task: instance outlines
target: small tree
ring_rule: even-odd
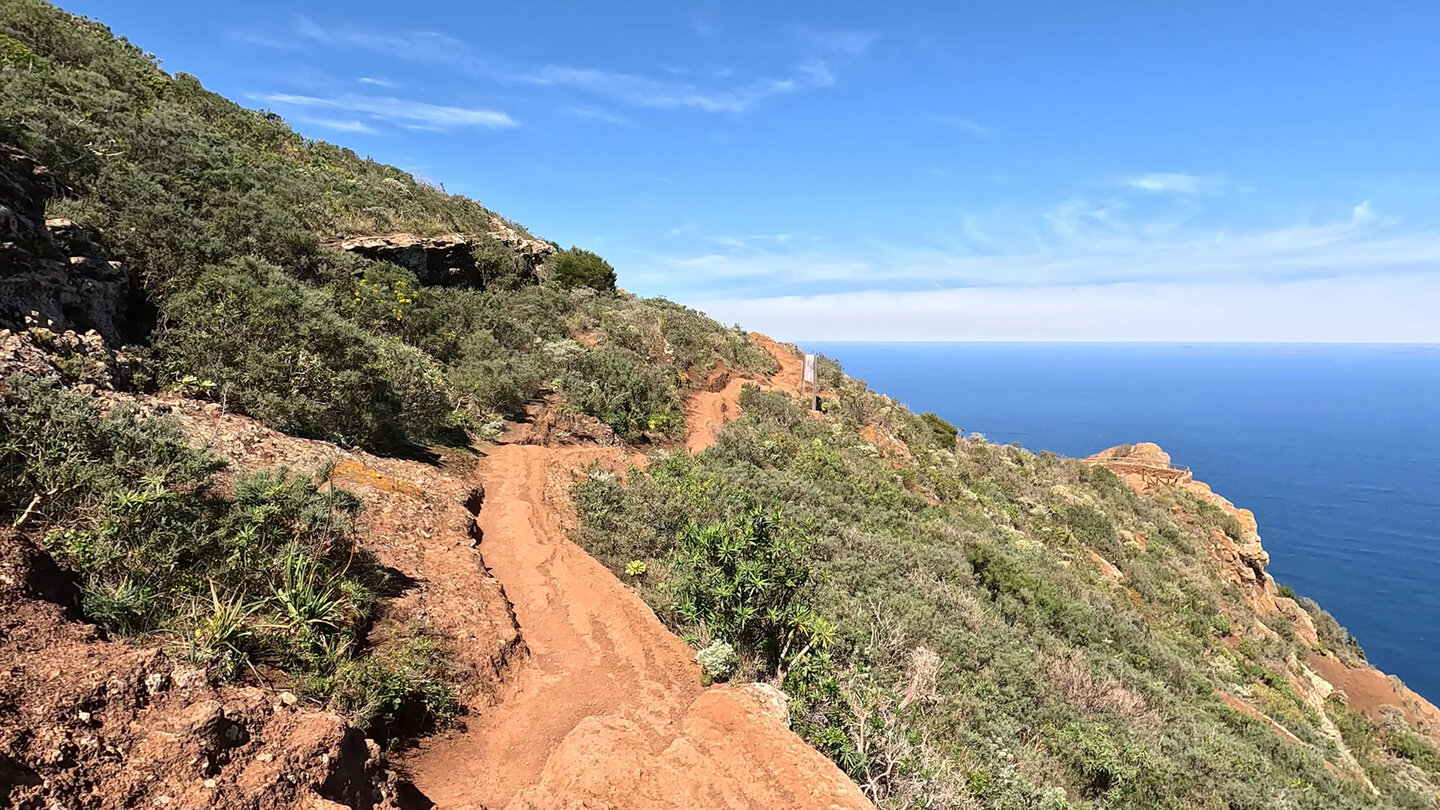
[[[613,292],[616,288],[616,274],[613,267],[604,259],[595,253],[574,247],[558,253],[549,264],[549,278],[565,287],[589,287],[600,291]]]

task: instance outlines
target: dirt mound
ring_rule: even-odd
[[[73,619],[74,588],[49,558],[20,535],[0,535],[0,707],[0,805],[18,808],[130,808],[143,806],[273,808],[344,806],[359,808],[398,808],[401,788],[375,744],[335,716],[300,707],[270,691],[253,687],[211,687],[201,672],[155,650],[106,639],[96,628]]]
[[[582,445],[587,444],[611,447],[620,445],[621,441],[610,427],[596,418],[584,413],[568,412],[558,406],[557,397],[533,403],[526,407],[520,434],[515,435],[515,441],[527,444],[552,445]]]
[[[99,808],[147,806],[269,808],[344,806],[362,808],[430,805],[390,771],[377,746],[339,718],[283,696],[284,685],[211,687],[201,672],[154,648],[111,640],[74,616],[75,587],[30,541],[11,533],[0,537],[0,719],[0,806]],[[475,712],[484,712],[511,663],[526,652],[501,585],[485,571],[477,550],[474,518],[483,497],[476,489],[473,455],[458,452],[429,462],[379,457],[284,435],[211,404],[170,397],[143,397],[136,402],[144,411],[177,417],[189,436],[231,460],[236,472],[285,464],[303,471],[331,466],[334,483],[354,490],[366,504],[358,519],[361,540],[405,587],[379,620],[374,638],[385,638],[390,628],[418,626],[450,646],[453,674]]]
[[[363,545],[406,584],[404,592],[390,602],[373,635],[382,639],[388,629],[416,625],[451,647],[452,675],[469,696],[494,695],[508,663],[525,651],[503,588],[486,570],[478,552],[474,518],[482,500],[474,477],[475,456],[455,450],[430,462],[381,457],[360,451],[345,451],[329,443],[286,436],[246,417],[223,412],[217,405],[170,397],[146,397],[139,402],[148,411],[178,417],[187,434],[231,460],[235,471],[286,465],[303,471],[332,466],[332,481],[355,492],[365,504],[357,522]]]

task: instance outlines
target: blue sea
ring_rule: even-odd
[[[804,346],[839,360],[847,372],[919,411],[933,411],[967,431],[981,433],[994,441],[1081,457],[1117,444],[1154,441],[1225,497],[1255,512],[1275,579],[1316,600],[1357,636],[1371,662],[1440,704],[1440,434],[1440,346],[919,343],[813,343]]]

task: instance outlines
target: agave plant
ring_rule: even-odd
[[[212,579],[209,583],[210,598],[209,604],[200,608],[193,621],[191,634],[187,642],[187,658],[209,668],[222,679],[232,677],[248,662],[253,636],[251,617],[264,606],[260,601],[245,601],[240,593],[224,599],[220,596]]]
[[[354,606],[346,592],[339,577],[325,575],[318,564],[302,551],[292,546],[285,557],[282,581],[274,588],[272,599],[284,625],[293,634],[303,637],[321,637],[338,632],[348,626],[354,612]]]

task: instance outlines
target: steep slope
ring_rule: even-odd
[[[694,637],[726,621],[732,580],[723,562],[696,561],[707,537],[738,543],[743,567],[766,565],[771,533],[756,530],[754,504],[778,507],[774,525],[809,547],[812,585],[799,593],[801,615],[823,618],[838,629],[827,648],[775,673],[792,700],[792,727],[832,756],[880,807],[1432,807],[1440,773],[1429,705],[1365,666],[1352,639],[1317,605],[1290,597],[1264,570],[1268,560],[1253,519],[1148,444],[1108,451],[1086,462],[955,436],[944,425],[921,419],[821,360],[823,415],[779,393],[745,388],[711,448],[696,455],[657,454],[624,481],[594,474],[577,483],[578,541],[618,573],[637,560],[651,573],[628,580],[676,631]],[[751,641],[750,653],[763,659],[767,648]]]
[[[959,436],[943,419],[919,417],[821,360],[822,413],[799,401],[796,353],[677,305],[619,293],[602,258],[535,239],[475,203],[333,146],[300,138],[272,114],[240,108],[112,35],[39,0],[0,0],[0,327],[0,365],[19,374],[0,383],[0,493],[6,610],[0,786],[31,807],[248,800],[261,807],[424,803],[365,741],[365,732],[401,747],[436,724],[445,731],[402,759],[442,806],[822,806],[1064,808],[1434,807],[1440,792],[1434,709],[1366,664],[1357,644],[1318,605],[1291,597],[1270,578],[1254,520],[1147,446],[1085,462]],[[75,584],[58,596],[29,582],[49,559]],[[150,675],[188,682],[200,671],[211,683],[151,693]],[[123,406],[180,419],[189,439]],[[228,746],[223,720],[243,724],[250,739]],[[695,647],[721,685],[702,688]],[[202,734],[175,730],[193,708]]]

